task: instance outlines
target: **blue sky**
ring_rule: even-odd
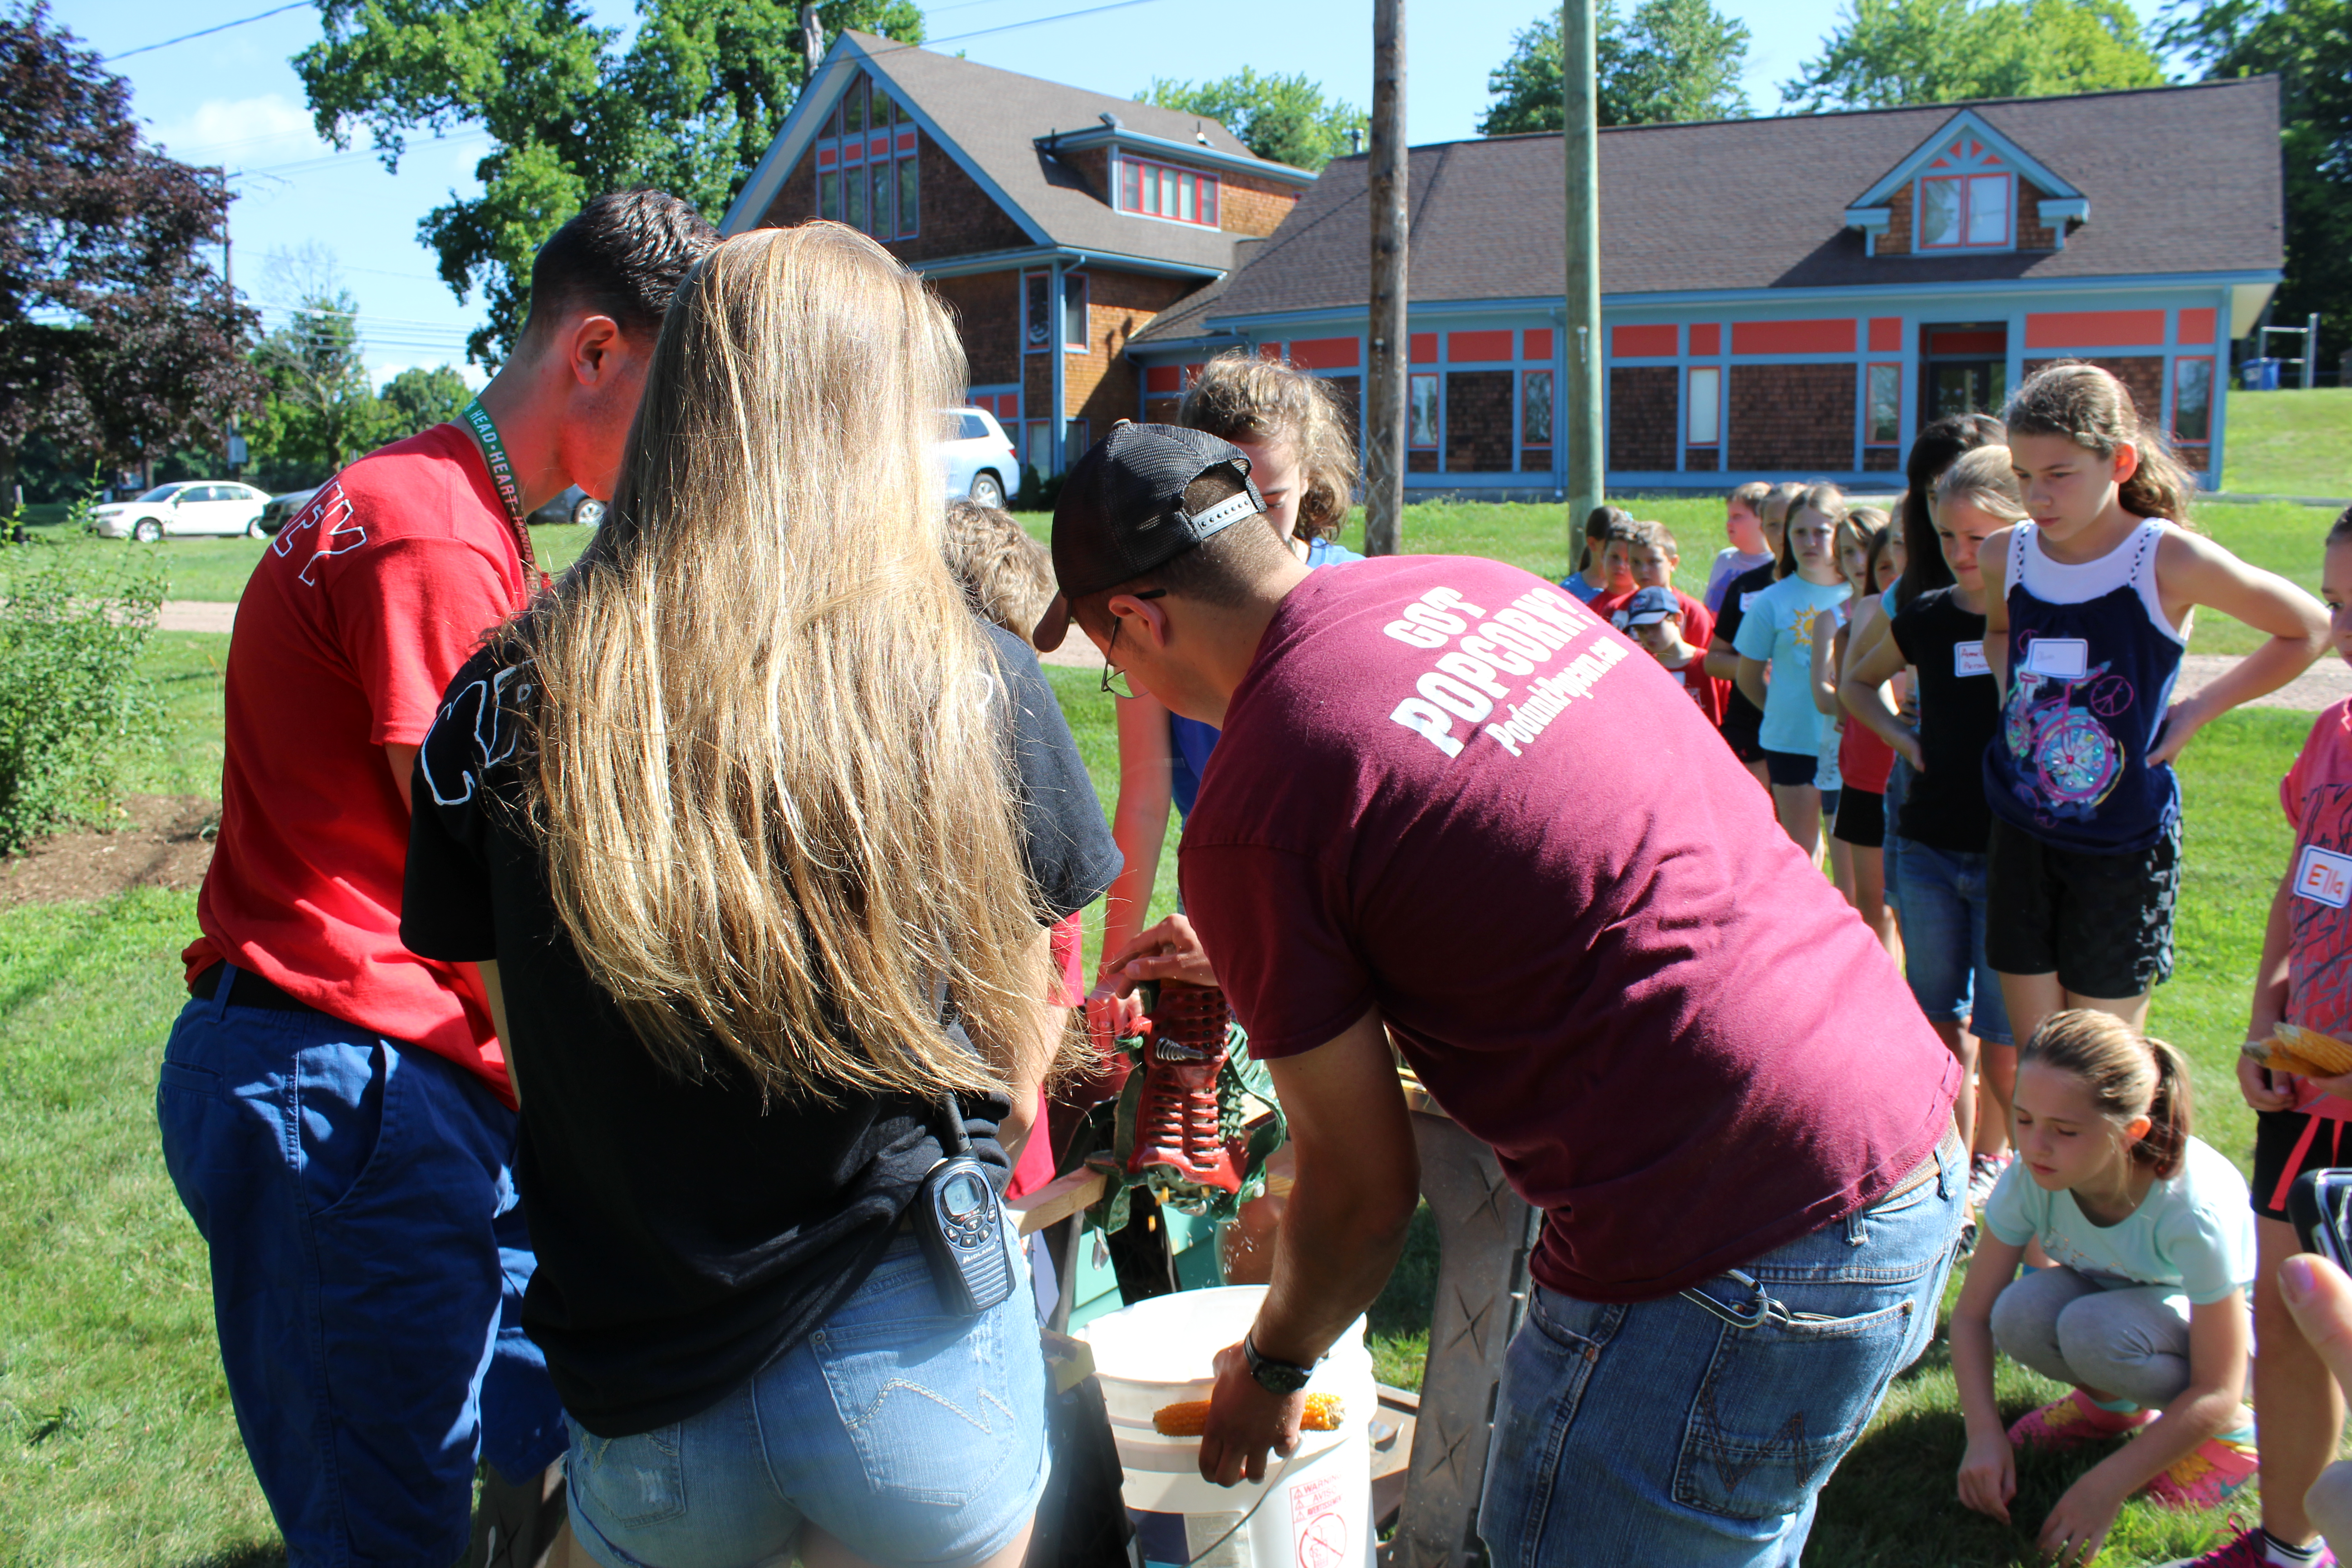
[[[115,61],[152,137],[184,161],[242,170],[231,221],[236,282],[268,310],[273,302],[268,254],[315,246],[331,256],[359,303],[369,366],[379,380],[409,364],[462,363],[464,335],[480,321],[478,298],[461,305],[434,274],[433,258],[416,237],[416,221],[440,202],[478,190],[471,170],[488,146],[479,132],[412,145],[396,175],[385,172],[360,137],[344,155],[316,137],[289,57],[320,35],[316,12],[305,8]],[[926,9],[932,40],[987,64],[1110,92],[1139,93],[1154,76],[1194,80],[1226,76],[1246,63],[1263,71],[1305,71],[1339,99],[1370,103],[1370,5],[1360,0],[1151,0],[1093,15],[1039,21],[1101,5],[1102,0],[951,0]],[[1486,78],[1542,0],[1407,0],[1409,139],[1422,143],[1471,136],[1486,100]],[[269,9],[270,0],[52,0],[55,19],[110,56]],[[1833,25],[1840,0],[1717,0],[1752,30],[1748,91],[1759,111],[1778,105],[1778,89]],[[592,0],[599,22],[626,27],[635,14],[632,0]],[[2133,0],[2145,20],[2156,8],[2150,0]]]

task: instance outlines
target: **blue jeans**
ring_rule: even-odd
[[[535,1476],[562,1453],[562,1410],[539,1351],[520,1329],[520,1301],[536,1263],[510,1173],[518,1118],[468,1072],[439,1057],[317,1014],[229,1005],[233,970],[224,967],[213,999],[190,999],[174,1025],[161,1069],[156,1108],[166,1165],[184,1205],[208,1245],[215,1323],[231,1402],[252,1464],[295,1564],[449,1564],[467,1550],[476,1463],[485,1458],[514,1482]]]
[[[1909,1191],[1823,1227],[1685,1294],[1637,1304],[1589,1303],[1539,1287],[1507,1352],[1478,1527],[1496,1568],[1549,1568],[1571,1564],[1672,1564],[1675,1568],[1797,1564],[1812,1521],[1818,1491],[1877,1408],[1890,1383],[1930,1342],[1963,1215],[1967,1152],[1950,1131],[1937,1146],[1935,1175]],[[1755,1321],[1763,1297],[1786,1310]]]
[[[1900,857],[1901,898],[1906,978],[1923,1015],[1934,1023],[1964,1023],[1979,1039],[2002,1046],[2014,1041],[1998,977],[1986,960],[1988,856],[1951,851],[1909,840]]]
[[[572,1424],[567,1469],[572,1522],[582,1544],[605,1568],[741,1568],[788,1562],[803,1523],[814,1523],[869,1562],[949,1565],[975,1562],[1005,1547],[1033,1515],[1046,1481],[1045,1370],[1034,1303],[1027,1288],[976,1319],[944,1313],[917,1240],[898,1238],[858,1290],[807,1340],[782,1353],[707,1410],[646,1434],[606,1439]]]

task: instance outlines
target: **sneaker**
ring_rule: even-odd
[[[2197,1558],[2178,1560],[2165,1564],[2161,1568],[2276,1568],[2265,1551],[2265,1537],[2258,1528],[2246,1528],[2224,1545]],[[2315,1552],[2301,1568],[2337,1568],[2337,1560],[2323,1541],[2317,1544]]]
[[[2014,1446],[2060,1452],[2121,1436],[2154,1420],[2156,1413],[2144,1409],[2126,1415],[2102,1409],[2078,1389],[2024,1415],[2009,1428],[2008,1436]]]
[[[2209,1439],[2146,1485],[2142,1492],[2159,1506],[2186,1510],[2200,1510],[2219,1507],[2238,1493],[2258,1471],[2258,1456],[2254,1446],[2217,1437]]]
[[[2001,1175],[2014,1158],[2013,1153],[2005,1152],[1999,1154],[1977,1154],[1972,1158],[1968,1188],[1968,1203],[1973,1208],[1980,1210],[1989,1200]]]
[[[1230,1015],[1223,990],[1163,980],[1144,1026],[1143,1082],[1138,1106],[1135,1147],[1127,1163],[1128,1173],[1139,1178],[1157,1166],[1180,1183],[1238,1193],[1244,1178],[1230,1146],[1223,1140],[1217,1084],[1227,1057]]]

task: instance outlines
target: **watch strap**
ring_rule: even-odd
[[[1285,1395],[1302,1390],[1313,1376],[1313,1367],[1280,1361],[1265,1355],[1255,1346],[1254,1334],[1245,1334],[1243,1344],[1245,1359],[1254,1380],[1270,1392]]]

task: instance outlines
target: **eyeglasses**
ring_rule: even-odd
[[[1122,625],[1121,619],[1114,616],[1112,634],[1106,643],[1105,654],[1106,663],[1100,691],[1123,700],[1131,700],[1136,696],[1126,672],[1113,666],[1109,660],[1110,650],[1114,648]],[[1164,597],[1168,590],[1162,588],[1153,588],[1134,593],[1127,596],[1147,601]]]

